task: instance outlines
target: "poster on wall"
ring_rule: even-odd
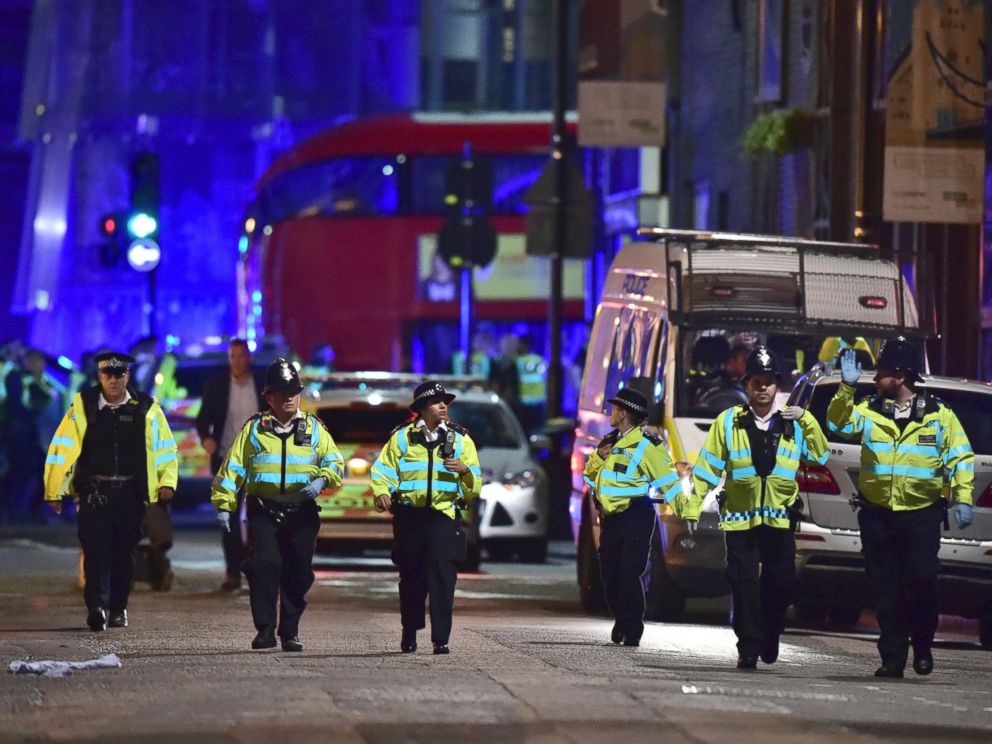
[[[886,83],[886,135],[883,219],[891,221],[980,224],[982,218],[984,154],[983,142],[974,133],[984,131],[985,105],[982,36],[985,21],[983,3],[976,0],[902,0],[888,3],[885,61],[888,72]]]

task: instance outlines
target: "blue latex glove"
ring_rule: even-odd
[[[692,519],[688,519],[683,521],[688,535],[693,536],[697,533],[698,527],[698,520]]]
[[[862,369],[861,364],[857,362],[855,349],[846,349],[841,352],[840,359],[841,377],[843,382],[851,386],[856,386]]]
[[[316,499],[324,489],[326,481],[324,477],[318,477],[313,480],[299,492],[308,499]]]
[[[216,520],[219,526],[223,528],[225,532],[231,532],[230,523],[230,512],[224,511],[218,511],[216,516]]]
[[[973,520],[973,509],[969,504],[959,503],[952,507],[956,524],[959,529],[963,529],[969,526]]]

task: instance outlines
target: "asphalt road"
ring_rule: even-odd
[[[416,655],[398,653],[400,631],[394,571],[384,556],[367,560],[321,559],[302,626],[303,654],[248,650],[252,631],[246,591],[228,594],[215,591],[222,574],[219,541],[212,531],[180,531],[172,557],[178,578],[170,594],[153,593],[139,583],[130,603],[130,628],[97,634],[85,630],[81,593],[74,586],[76,555],[72,531],[64,527],[0,533],[0,660],[5,670],[12,660],[86,660],[114,652],[122,660],[120,669],[92,670],[54,679],[3,672],[0,676],[0,741],[149,742],[306,742],[624,742],[824,742],[992,742],[991,654],[976,645],[974,624],[945,617],[935,651],[936,671],[930,676],[883,682],[871,676],[877,662],[871,617],[851,632],[790,628],[778,663],[751,673],[735,670],[736,652],[723,601],[692,604],[685,624],[650,624],[638,650],[609,644],[610,621],[579,612],[570,545],[556,544],[547,565],[492,564],[459,578],[451,656],[433,657],[426,632]]]

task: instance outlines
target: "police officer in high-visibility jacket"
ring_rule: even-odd
[[[324,488],[340,486],[343,470],[343,459],[329,432],[315,415],[299,410],[300,393],[303,388],[295,366],[280,357],[267,369],[263,396],[270,408],[249,418],[234,441],[213,482],[211,498],[223,529],[230,529],[230,514],[236,507],[238,490],[243,488],[246,496],[249,542],[245,571],[249,584],[251,611],[257,634],[250,646],[254,649],[274,648],[277,632],[284,652],[300,652],[304,648],[298,637],[299,620],[306,606],[305,596],[314,581],[312,562],[320,519],[316,500]],[[277,622],[277,599],[281,605]]]
[[[733,593],[733,627],[738,640],[738,669],[756,669],[758,657],[768,665],[777,660],[786,611],[794,589],[795,529],[801,506],[798,500],[797,473],[801,461],[822,465],[828,460],[828,443],[813,414],[795,405],[779,411],[774,401],[782,375],[776,357],[761,345],[748,356],[743,383],[749,402],[726,409],[714,419],[692,471],[693,491],[682,517],[691,522],[698,519],[704,497],[725,479],[720,505],[720,529],[725,532],[727,556],[726,578]]]
[[[855,402],[860,369],[853,349],[841,352],[841,383],[828,408],[828,428],[840,436],[862,442],[858,514],[866,571],[872,586],[880,632],[878,645],[882,663],[875,676],[903,678],[910,643],[914,650],[913,669],[919,675],[928,675],[933,669],[931,646],[938,622],[938,577],[941,522],[946,522],[945,504],[941,493],[948,480],[955,519],[961,529],[971,524],[975,457],[968,439],[955,413],[935,398],[916,388],[921,381],[919,353],[910,342],[900,336],[884,343],[874,378],[877,394]]]
[[[117,352],[106,352],[95,356],[100,384],[76,393],[52,440],[44,469],[45,501],[59,514],[64,496],[75,496],[78,500],[78,534],[83,551],[84,595],[88,611],[87,624],[93,632],[128,625],[127,606],[134,573],[134,551],[141,537],[145,503],[170,502],[177,484],[178,470],[177,446],[160,405],[152,398],[128,386],[132,356]]]
[[[648,403],[643,394],[631,388],[621,388],[615,396],[607,401],[611,405],[610,424],[614,428],[591,453],[584,469],[584,479],[593,492],[602,516],[599,557],[607,602],[615,620],[610,640],[628,646],[639,646],[644,627],[645,599],[641,577],[647,566],[652,537],[657,519],[657,510],[650,498],[654,494],[672,503],[681,495],[681,483],[662,439],[640,429],[648,414]]]
[[[401,650],[409,654],[417,649],[416,632],[425,627],[426,598],[430,597],[431,634],[434,654],[448,654],[451,629],[457,566],[466,559],[467,542],[458,507],[478,497],[483,484],[476,446],[466,430],[448,418],[448,407],[455,397],[438,382],[426,381],[415,388],[410,408],[416,418],[393,432],[371,468],[371,484],[378,512],[392,510],[394,539],[392,557],[399,570],[399,589],[402,627]]]

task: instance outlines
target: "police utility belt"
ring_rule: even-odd
[[[312,503],[316,506],[315,502],[308,499],[303,501],[293,502],[287,502],[277,501],[256,496],[251,496],[258,506],[278,525],[301,514],[303,510],[307,505]]]
[[[875,504],[871,502],[860,493],[848,500],[849,504],[853,512],[862,509],[873,511],[883,510],[886,511],[893,511],[886,507]],[[950,531],[949,514],[949,504],[946,498],[940,497],[932,505],[922,508],[932,508],[935,506],[941,510],[943,530]]]
[[[122,476],[118,475],[108,476],[97,475],[89,477],[89,487],[84,491],[80,493],[80,501],[91,507],[100,507],[108,505],[108,492],[123,488],[129,488],[135,483],[135,476]]]

